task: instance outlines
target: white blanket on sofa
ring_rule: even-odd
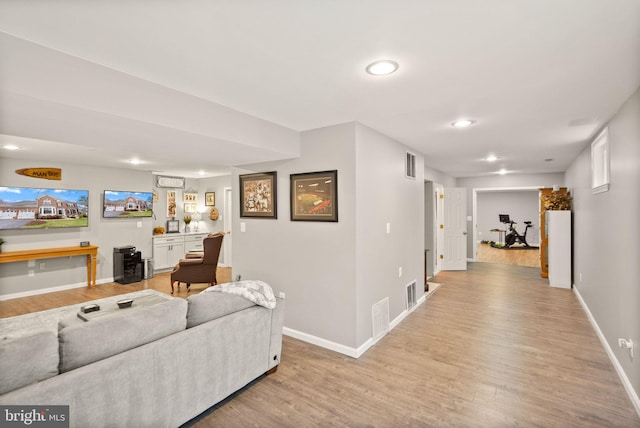
[[[202,292],[222,292],[237,295],[245,298],[260,306],[270,309],[276,308],[276,299],[270,286],[264,282],[259,280],[244,280],[240,281],[220,284],[207,288]]]

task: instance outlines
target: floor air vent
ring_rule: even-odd
[[[389,298],[385,298],[372,306],[372,325],[373,339],[375,340],[385,335],[389,330]]]
[[[416,283],[415,281],[407,285],[407,310],[409,310],[416,305]]]

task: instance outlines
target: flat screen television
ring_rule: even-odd
[[[0,187],[0,229],[40,229],[74,227],[88,227],[88,190],[55,189],[45,188],[10,187]]]
[[[104,190],[103,218],[122,218],[145,217],[153,217],[152,207],[153,199],[153,192],[138,192],[124,191]]]

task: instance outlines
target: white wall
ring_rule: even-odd
[[[247,173],[277,171],[278,177],[277,197],[278,203],[278,220],[265,219],[240,218],[238,212],[234,212],[233,265],[233,275],[241,274],[243,279],[261,279],[271,285],[276,293],[286,292],[285,326],[290,329],[349,347],[356,347],[355,325],[356,321],[355,210],[355,123],[349,123],[302,133],[301,157],[294,160],[261,164],[234,171],[232,182],[235,200],[239,200],[239,175]],[[338,222],[290,222],[290,174],[328,170],[338,170]],[[240,223],[246,224],[246,232],[240,232]]]
[[[213,177],[198,179],[191,179],[187,178],[185,181],[185,189],[178,189],[154,188],[158,195],[158,201],[154,203],[154,212],[156,215],[153,222],[153,227],[159,226],[166,227],[167,215],[167,190],[175,191],[177,203],[175,219],[180,220],[180,230],[184,231],[184,223],[183,219],[185,214],[183,203],[183,195],[186,190],[195,190],[198,194],[198,210],[201,214],[202,219],[198,226],[198,232],[204,232],[215,233],[223,230],[223,225],[222,218],[216,221],[209,220],[209,212],[212,207],[205,205],[205,192],[215,192],[215,206],[222,216],[224,212],[224,188],[231,187],[231,175]],[[191,222],[190,227],[191,231],[195,231],[195,223]],[[153,175],[153,184],[155,185],[156,177]]]
[[[103,190],[150,191],[153,185],[151,173],[124,169],[110,169],[69,164],[54,163],[43,160],[27,161],[0,157],[0,185],[14,187],[63,188],[89,190],[89,226],[84,228],[37,230],[1,230],[0,236],[5,239],[3,251],[80,245],[80,241],[89,241],[94,245],[99,246],[97,272],[98,282],[110,282],[113,277],[113,248],[128,245],[132,245],[142,252],[142,257],[152,257],[152,218],[122,219],[114,219],[102,218]],[[78,284],[87,284],[86,257],[68,257],[42,260],[45,264],[44,269],[40,269],[40,261],[36,266],[33,277],[28,276],[27,262],[19,262],[0,265],[0,295],[28,292],[41,289]],[[58,181],[36,179],[15,174],[15,169],[44,166],[62,169],[62,179]],[[142,222],[142,228],[137,227],[138,222]]]
[[[609,130],[611,182],[609,192],[595,194],[591,193],[590,147],[586,148],[566,171],[566,183],[573,195],[574,226],[573,231],[573,269],[574,285],[583,299],[632,386],[636,395],[640,393],[640,265],[639,261],[640,248],[640,89],[624,105],[608,124]],[[631,359],[628,352],[618,347],[618,338],[632,339],[635,345],[635,358]],[[640,413],[640,402],[636,401],[636,408]]]
[[[333,350],[342,346],[350,354],[372,338],[371,305],[385,297],[390,297],[390,319],[398,317],[405,309],[405,285],[416,278],[421,291],[423,235],[423,177],[421,173],[414,181],[404,178],[404,163],[406,147],[359,124],[349,123],[305,132],[302,136],[301,159],[256,165],[234,172],[234,194],[238,194],[237,175],[249,172],[278,171],[278,220],[240,218],[234,213],[233,273],[246,278],[262,279],[271,285],[276,293],[286,292],[285,327],[302,335],[313,337],[316,342],[329,341]],[[339,223],[290,222],[289,174],[338,169]],[[246,224],[246,233],[239,232],[241,222]],[[386,234],[386,222],[391,224],[391,234]],[[422,159],[418,157],[417,169],[422,170]],[[403,267],[403,277],[398,276],[398,267]]]
[[[424,198],[423,158],[416,155],[416,178],[412,179],[405,178],[405,158],[407,147],[388,138],[362,125],[357,125],[356,130],[356,218],[357,334],[357,344],[361,345],[372,337],[372,305],[384,298],[389,297],[390,317],[392,321],[406,309],[406,285],[416,280],[417,296],[422,295],[424,287],[423,257],[424,243]],[[387,222],[391,232],[387,234]],[[399,275],[400,267],[404,273]]]
[[[455,187],[465,187],[467,190],[467,215],[473,217],[473,194],[474,189],[481,189],[486,190],[491,189],[496,190],[530,188],[537,188],[552,187],[555,185],[562,185],[564,182],[564,173],[545,173],[543,174],[518,174],[496,175],[481,177],[457,178]],[[474,240],[474,221],[467,221],[467,255],[469,259],[473,258],[476,248]]]
[[[539,190],[477,192],[477,216],[476,221],[478,233],[477,240],[498,241],[498,233],[489,231],[494,228],[508,230],[508,226],[499,222],[499,214],[509,214],[511,220],[516,222],[515,226],[519,234],[525,234],[525,221],[532,221],[532,227],[528,229],[526,239],[528,244],[534,246],[539,245]]]

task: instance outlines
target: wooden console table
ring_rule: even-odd
[[[37,249],[16,251],[4,252],[0,252],[0,263],[9,263],[13,262],[62,257],[87,255],[87,283],[89,287],[96,286],[97,262],[98,247],[91,245],[89,246],[79,246]]]

